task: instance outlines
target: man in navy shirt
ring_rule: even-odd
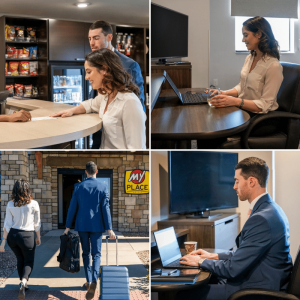
[[[79,232],[80,239],[83,253],[82,254],[85,273],[87,281],[86,286],[88,291],[86,295],[87,300],[93,299],[96,288],[99,275],[101,251],[102,239],[102,233],[108,230],[110,239],[115,239],[115,235],[112,229],[111,216],[109,206],[109,202],[107,186],[97,180],[96,176],[98,172],[97,165],[93,162],[88,162],[86,165],[86,171],[87,179],[84,181],[75,185],[70,205],[68,210],[65,234],[67,234],[72,224],[74,217],[76,217],[75,226],[75,230]],[[92,254],[93,264],[91,269],[90,262],[90,257]]]
[[[144,110],[145,112],[144,95],[144,83],[143,78],[139,64],[132,59],[116,50],[111,43],[113,36],[113,30],[110,24],[104,21],[95,21],[90,27],[88,36],[90,45],[92,51],[95,51],[104,48],[110,49],[111,50],[118,55],[124,68],[132,77],[134,83],[139,87],[140,91],[139,97]],[[102,130],[100,130],[93,134],[93,144],[92,149],[100,149]],[[97,95],[97,91],[93,90],[89,93],[89,98],[95,98]]]

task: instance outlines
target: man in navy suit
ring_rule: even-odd
[[[125,70],[127,72],[132,76],[133,82],[140,88],[140,93],[139,97],[141,101],[144,111],[146,111],[144,101],[145,100],[144,93],[144,82],[143,78],[139,64],[132,59],[116,50],[112,45],[111,42],[113,38],[113,30],[110,24],[104,21],[96,21],[90,26],[89,31],[89,37],[88,35],[90,46],[92,51],[95,51],[104,48],[110,49],[111,50],[118,55]],[[100,149],[102,130],[100,130],[93,134],[93,144],[92,149]],[[94,98],[98,95],[96,90],[92,90],[89,95],[89,99]]]
[[[86,165],[86,171],[87,179],[84,181],[75,185],[70,205],[68,210],[65,234],[67,234],[72,224],[74,218],[76,215],[75,230],[79,232],[80,239],[83,253],[82,254],[85,273],[87,281],[85,285],[88,291],[86,295],[87,300],[93,299],[96,288],[99,275],[101,251],[102,239],[102,233],[108,230],[110,239],[115,239],[115,235],[112,229],[111,216],[109,206],[109,201],[107,187],[96,179],[96,176],[98,172],[97,165],[93,162],[88,162]],[[93,264],[91,269],[90,262],[90,257],[92,254]]]
[[[250,215],[245,224],[241,232],[236,239],[237,250],[219,254],[209,253],[201,249],[194,252],[181,258],[181,263],[187,265],[196,266],[200,265],[201,269],[209,271],[218,278],[223,280],[222,284],[218,281],[219,284],[209,284],[198,289],[194,289],[180,293],[176,299],[227,299],[230,295],[239,290],[249,288],[260,288],[276,290],[286,289],[293,266],[289,248],[290,244],[289,239],[289,226],[287,217],[283,211],[270,197],[266,190],[269,173],[268,167],[264,161],[258,158],[250,157],[239,162],[235,168],[235,182],[234,187],[241,202],[248,200],[250,207]]]

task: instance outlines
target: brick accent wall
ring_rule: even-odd
[[[40,205],[42,225],[43,230],[50,230],[58,228],[58,193],[57,168],[85,169],[85,164],[89,161],[95,161],[100,169],[113,169],[113,193],[112,197],[113,203],[112,215],[113,229],[125,232],[149,232],[149,194],[141,195],[132,195],[126,194],[124,189],[125,171],[137,168],[144,170],[149,170],[149,153],[147,152],[92,152],[54,152],[46,151],[42,152],[43,167],[42,168],[42,179],[38,179],[38,169],[34,151],[28,152],[24,151],[16,152],[2,151],[2,155],[1,172],[2,176],[1,185],[1,229],[2,231],[4,221],[6,205],[10,199],[12,187],[16,179],[22,178],[28,180],[30,183],[34,199],[38,201]]]

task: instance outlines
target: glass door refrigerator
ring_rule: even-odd
[[[54,64],[50,65],[50,98],[52,102],[65,104],[77,106],[83,101],[89,99],[89,93],[92,88],[89,82],[85,80],[85,70],[83,64],[71,65],[65,63],[61,64]],[[83,138],[75,142],[75,148],[80,149],[90,149],[92,145],[92,135],[88,138]]]

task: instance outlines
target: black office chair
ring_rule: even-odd
[[[238,291],[231,295],[227,300],[274,300],[279,299],[296,300],[300,300],[300,247],[297,254],[296,259],[292,272],[289,284],[288,285],[287,292],[267,290],[268,289],[246,289]]]
[[[220,147],[224,149],[297,149],[299,144],[300,128],[300,65],[296,64],[282,62],[284,78],[276,99],[280,107],[276,111],[272,111],[265,114],[258,114],[251,118],[250,123],[246,130],[242,133],[240,137],[235,137],[231,138]]]

